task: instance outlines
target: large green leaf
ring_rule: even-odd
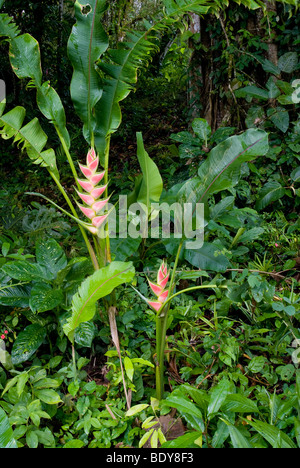
[[[59,271],[63,270],[67,265],[67,259],[63,249],[54,239],[46,239],[48,240],[43,240],[38,243],[36,249],[36,260],[39,265],[47,269],[48,279],[55,279]]]
[[[31,288],[27,287],[13,286],[0,288],[0,304],[5,306],[25,308],[29,306],[30,289]]]
[[[163,182],[159,171],[157,166],[145,150],[142,135],[141,133],[137,133],[137,154],[143,177],[142,178],[139,185],[136,196],[136,200],[138,203],[142,203],[147,206],[149,212],[150,212],[151,202],[155,202],[158,203],[163,189]]]
[[[278,200],[284,196],[285,194],[285,188],[277,181],[268,181],[260,191],[258,195],[258,199],[256,203],[256,209],[260,211],[261,210],[262,210],[273,202]]]
[[[227,423],[231,440],[234,449],[235,448],[253,448],[250,442],[238,428],[231,424]]]
[[[218,252],[218,248],[212,244],[204,243],[200,249],[191,250],[187,249],[184,250],[184,257],[190,264],[199,269],[204,270],[208,270],[220,272],[226,271],[229,265],[229,261],[226,256]]]
[[[13,23],[13,18],[6,14],[0,14],[0,37],[8,37],[12,39],[18,35],[20,31],[15,23]]]
[[[228,394],[230,393],[231,384],[230,383],[226,378],[224,378],[214,387],[213,387],[210,393],[210,399],[208,407],[208,417],[210,417],[219,411],[220,408],[226,399]]]
[[[17,448],[17,444],[13,436],[13,431],[11,426],[10,425],[8,418],[2,408],[0,408],[0,447],[1,449],[6,448]]]
[[[12,261],[7,263],[3,265],[2,270],[9,276],[14,279],[21,281],[42,281],[40,280],[48,281],[48,277],[47,270],[39,265],[34,263],[30,263],[24,260],[19,260],[17,261]]]
[[[14,73],[20,78],[31,78],[37,86],[41,86],[42,77],[42,73],[40,61],[40,55],[39,44],[32,36],[28,34],[24,34],[17,37],[11,40],[10,45],[10,60]]]
[[[68,54],[74,70],[71,85],[71,95],[75,110],[84,124],[84,133],[87,140],[91,143],[95,125],[95,121],[93,115],[93,110],[102,95],[101,77],[96,70],[95,63],[107,49],[108,45],[108,37],[100,22],[107,7],[105,0],[91,0],[88,2],[89,10],[85,11],[86,2],[76,0],[75,5],[75,16],[77,21],[72,30],[68,44]]]
[[[112,262],[111,264],[97,271],[83,282],[78,291],[73,297],[72,306],[72,315],[67,321],[63,328],[65,333],[73,342],[74,338],[74,333],[79,324],[90,320],[93,318],[96,310],[96,303],[99,299],[108,295],[118,286],[127,282],[129,282],[133,279],[135,271],[131,262],[126,263],[122,262]]]
[[[25,330],[18,335],[16,341],[14,342],[11,354],[13,364],[17,365],[28,360],[37,350],[43,342],[46,336],[46,328],[38,324],[32,324],[25,328]]]
[[[268,136],[266,132],[256,129],[250,129],[242,134],[230,137],[225,140],[212,149],[207,158],[200,166],[197,177],[188,181],[179,192],[179,199],[189,202],[206,203],[210,195],[231,187],[237,184],[239,178],[241,165],[267,153],[268,149]]]
[[[66,126],[66,118],[64,109],[60,98],[55,90],[50,86],[49,82],[42,83],[42,76],[40,50],[38,42],[29,34],[23,34],[10,41],[10,60],[13,70],[19,78],[31,78],[32,82],[37,89],[37,103],[41,112],[56,128],[61,139],[63,139],[68,148],[70,145],[70,138]]]
[[[256,420],[250,420],[246,422],[251,425],[260,435],[270,443],[273,448],[297,448],[296,446],[289,436],[275,426],[262,421]]]
[[[33,312],[44,312],[52,310],[63,302],[63,294],[61,290],[57,289],[53,289],[49,284],[43,283],[37,283],[32,287],[31,292],[30,299],[29,303],[30,307]]]
[[[27,154],[34,164],[39,164],[43,167],[47,167],[50,173],[51,173],[59,180],[59,175],[56,164],[56,157],[53,149],[44,150],[47,140],[47,136],[41,127],[37,117],[24,126],[22,126],[25,118],[26,112],[23,107],[18,106],[0,117],[0,134],[3,139],[7,139],[14,138],[14,143],[18,143],[18,145],[22,145],[22,150],[26,149]]]

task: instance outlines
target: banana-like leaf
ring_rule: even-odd
[[[77,21],[72,30],[68,44],[68,54],[74,70],[71,85],[71,96],[75,110],[84,124],[84,135],[88,142],[91,143],[95,124],[92,111],[102,95],[101,79],[99,74],[97,73],[95,63],[107,49],[108,45],[108,37],[100,22],[107,7],[105,0],[90,0],[87,5],[85,1],[76,0],[75,5],[75,16]],[[89,7],[89,11],[84,9]]]
[[[0,134],[3,139],[7,139],[14,138],[14,143],[18,143],[18,145],[22,145],[22,150],[26,149],[28,155],[34,164],[39,164],[43,167],[47,167],[50,173],[54,174],[57,179],[59,179],[59,174],[56,165],[56,161],[55,154],[53,149],[44,150],[47,141],[47,137],[40,125],[37,117],[24,126],[22,126],[25,118],[26,112],[24,108],[19,106],[0,117]]]
[[[108,295],[119,285],[132,281],[135,273],[135,270],[131,262],[112,262],[111,264],[97,271],[83,282],[78,291],[73,297],[72,306],[72,315],[67,321],[63,328],[65,333],[71,341],[73,341],[76,328],[83,322],[87,322],[93,318],[96,310],[96,303],[99,299]]]
[[[55,90],[50,86],[49,82],[42,83],[42,75],[40,51],[38,42],[29,34],[25,34],[17,37],[10,41],[10,60],[12,68],[16,75],[20,78],[30,78],[32,83],[37,89],[37,103],[40,110],[43,114],[56,128],[59,135],[64,141],[67,147],[70,148],[70,139],[69,134],[66,128],[66,118],[64,108],[60,98]]]
[[[191,202],[206,203],[210,195],[234,186],[238,181],[242,163],[253,161],[256,157],[265,155],[269,149],[267,132],[257,129],[250,129],[240,135],[230,137],[216,146],[209,154],[206,160],[200,166],[197,177],[188,181],[182,188],[179,193],[179,199],[183,199],[187,202]]]
[[[18,77],[19,78],[26,78],[28,77],[32,79],[36,86],[40,86],[42,79],[42,73],[40,59],[40,51],[38,42],[34,38],[28,34],[24,34],[17,37],[11,40],[10,45],[10,60],[13,70]]]
[[[137,154],[139,162],[143,175],[138,188],[135,201],[142,203],[146,205],[150,214],[150,210],[151,202],[159,202],[163,188],[163,182],[159,171],[156,165],[149,156],[145,150],[143,140],[142,133],[138,132],[137,135]]]
[[[17,444],[16,441],[13,436],[13,430],[11,426],[10,425],[9,420],[6,414],[2,408],[0,408],[0,448],[17,448]]]

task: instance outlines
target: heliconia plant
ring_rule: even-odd
[[[99,198],[105,193],[108,184],[98,186],[99,184],[105,176],[105,171],[97,172],[99,164],[99,158],[96,154],[94,149],[92,147],[87,154],[86,166],[79,164],[80,169],[85,178],[84,180],[77,178],[77,181],[86,193],[82,193],[76,189],[78,195],[87,206],[84,206],[77,202],[77,204],[85,216],[91,220],[91,224],[88,228],[93,234],[97,234],[99,229],[106,220],[108,216],[107,214],[99,216],[99,212],[107,205],[109,198],[102,200]]]
[[[76,326],[91,319],[96,310],[95,301],[109,296],[109,301],[114,301],[113,288],[132,281],[134,274],[134,265],[121,262],[111,262],[109,236],[102,245],[98,234],[107,219],[107,214],[100,214],[110,199],[107,193],[110,139],[121,123],[120,102],[127,97],[137,81],[138,69],[148,63],[152,51],[157,49],[159,42],[158,33],[174,23],[188,13],[204,14],[210,11],[220,11],[220,1],[163,0],[166,15],[157,22],[144,22],[145,30],[131,32],[116,49],[108,49],[109,41],[101,21],[108,5],[107,0],[89,0],[89,12],[84,12],[84,1],[75,0],[75,23],[68,44],[68,52],[73,71],[71,86],[71,96],[75,111],[83,123],[83,136],[89,148],[86,165],[80,164],[79,169],[84,177],[79,177],[72,156],[71,143],[64,107],[58,94],[48,81],[43,82],[39,44],[31,35],[20,33],[12,18],[5,14],[0,14],[0,37],[9,43],[9,55],[12,68],[17,77],[28,80],[31,88],[36,88],[37,106],[42,114],[54,127],[73,175],[78,196],[82,202],[77,203],[82,214],[90,221],[85,223],[80,217],[71,199],[61,183],[54,149],[48,143],[48,138],[36,117],[26,124],[26,110],[20,105],[5,113],[6,102],[0,102],[0,135],[5,139],[11,139],[26,151],[32,162],[46,168],[55,182],[70,210],[69,214],[78,224],[96,272],[86,279],[72,301],[71,316],[63,330],[74,346]],[[241,164],[265,154],[268,148],[266,133],[260,130],[251,129],[244,133],[226,140],[213,149],[199,169],[198,176],[188,181],[178,193],[179,197],[193,200],[194,193],[201,203],[206,203],[210,195],[232,186]],[[171,300],[183,291],[174,294],[176,270],[181,250],[185,259],[199,268],[200,251],[185,250],[184,241],[180,240],[171,276],[164,261],[159,269],[156,282],[149,281],[149,285],[157,300],[145,299],[156,313],[156,356],[157,395],[160,400],[163,394],[164,360],[168,314]],[[153,171],[139,137],[142,166],[145,181],[139,185],[138,198],[147,204],[160,197],[162,185],[159,175],[155,175],[155,193],[149,193],[147,182],[153,179]],[[114,312],[116,304],[109,303],[107,309],[112,311],[111,330],[116,330]],[[258,2],[244,1],[257,8]],[[207,285],[188,289],[198,289],[217,285]],[[94,248],[89,237],[93,235]],[[5,0],[0,0],[1,8]],[[99,171],[99,163],[104,169]],[[205,263],[208,255],[203,255]],[[212,259],[220,262],[220,257]]]
[[[166,291],[166,286],[169,279],[169,274],[167,269],[167,265],[163,262],[160,268],[159,269],[157,276],[157,282],[156,284],[152,282],[148,279],[149,285],[153,292],[157,297],[157,301],[150,301],[148,302],[151,307],[157,312],[159,311],[166,300],[168,296],[169,292],[168,288]]]

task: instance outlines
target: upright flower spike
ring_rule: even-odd
[[[105,206],[108,202],[109,198],[103,200],[99,200],[107,188],[107,185],[99,186],[98,185],[104,177],[106,171],[98,172],[97,171],[99,164],[99,157],[97,157],[94,149],[93,148],[88,151],[86,162],[86,166],[79,164],[80,169],[85,178],[86,179],[76,179],[86,193],[82,193],[77,190],[77,193],[81,199],[87,206],[77,203],[84,215],[90,219],[91,223],[88,229],[94,234],[96,234],[98,230],[105,221],[108,215],[104,215],[98,216],[98,214]]]
[[[168,281],[169,279],[169,274],[167,270],[167,265],[163,262],[158,272],[157,277],[157,284],[154,283],[148,280],[150,288],[152,289],[153,293],[157,296],[158,300],[156,301],[148,301],[148,303],[152,308],[158,312],[166,300],[168,296],[169,290],[165,289]]]

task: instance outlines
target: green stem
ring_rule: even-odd
[[[108,176],[109,162],[110,144],[110,140],[111,140],[110,136],[107,138],[105,151],[105,155],[104,168],[105,171],[104,182],[106,186],[108,183]],[[111,252],[110,241],[108,233],[109,226],[108,228],[108,223],[106,223],[105,228],[106,234],[105,238],[106,252],[106,262],[111,263]],[[108,198],[108,188],[107,186],[105,193],[105,198]]]
[[[67,145],[65,141],[58,128],[56,126],[55,128],[62,145],[64,151],[68,161],[73,175],[78,189],[80,189],[80,186],[77,181],[78,177],[74,163],[72,157],[70,153]]]
[[[156,352],[157,356],[156,375],[156,381],[157,399],[160,400],[163,398],[164,388],[164,359],[166,340],[167,324],[168,318],[168,314],[170,306],[166,307],[166,303],[164,303],[164,307],[158,312],[156,319]],[[173,267],[171,279],[169,289],[168,300],[170,296],[173,286],[175,280],[176,270],[179,259],[180,253],[182,248],[183,242],[181,242],[176,255],[175,262]]]
[[[99,268],[98,262],[94,251],[87,236],[85,229],[79,224],[79,228],[80,230],[86,245],[93,264],[95,269],[96,270],[100,269]],[[70,209],[75,218],[79,219],[78,215],[69,197],[65,191],[59,180],[57,178],[51,171],[50,173],[58,188],[62,194]]]

